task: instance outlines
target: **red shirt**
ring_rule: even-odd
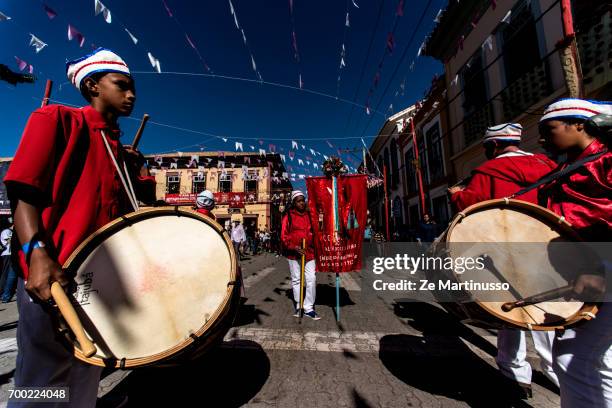
[[[37,204],[41,210],[42,226],[49,252],[60,264],[64,263],[78,245],[92,233],[117,217],[132,210],[116,169],[103,142],[101,130],[104,130],[111,149],[121,168],[124,158],[123,148],[119,140],[120,130],[106,123],[102,115],[90,106],[80,109],[57,105],[49,105],[33,112],[30,116],[17,151],[4,180],[13,203],[24,196],[24,186],[36,192]],[[143,184],[155,188],[155,177],[134,177],[135,189],[140,191]],[[28,274],[23,254],[19,251],[20,263],[25,279]]]
[[[302,247],[302,239],[306,239],[306,253],[305,260],[309,261],[314,259],[314,243],[313,236],[309,214],[307,210],[300,214],[296,209],[292,209],[283,217],[282,222],[281,238],[282,244],[286,251],[286,255],[288,259],[297,260],[298,256],[294,249],[297,247]],[[291,218],[291,225],[289,225],[289,215]]]
[[[612,153],[608,152],[596,159],[585,164],[568,176],[557,180],[541,188],[540,193],[541,203],[556,213],[563,216],[586,241],[611,241],[612,233]],[[604,146],[599,140],[595,140],[577,157],[571,159],[559,168],[567,166],[571,162],[604,150]]]
[[[214,220],[216,220],[216,218],[214,214],[209,210],[204,208],[196,208],[196,212],[200,213],[213,219]]]
[[[473,171],[471,180],[464,190],[451,195],[451,202],[456,209],[460,211],[476,203],[492,199],[508,197],[522,188],[531,185],[543,176],[555,169],[558,164],[541,154],[525,154],[519,155],[515,154],[499,157],[487,161]],[[537,204],[537,191],[536,189],[515,198]]]

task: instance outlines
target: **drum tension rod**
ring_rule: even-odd
[[[120,369],[125,370],[126,359],[125,357],[120,360]]]

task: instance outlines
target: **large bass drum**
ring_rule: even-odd
[[[97,354],[89,358],[83,355],[78,347],[74,348],[76,357],[92,365],[128,368],[150,365],[163,365],[174,364],[197,357],[222,340],[234,321],[240,298],[238,266],[232,244],[224,229],[210,218],[191,211],[168,206],[141,210],[122,217],[101,228],[80,245],[66,262],[64,268],[76,281],[75,308],[87,334],[98,348]]]
[[[552,330],[571,326],[583,320],[593,319],[597,311],[597,305],[561,299],[513,309],[510,313],[502,311],[502,305],[506,302],[516,300],[568,285],[578,272],[594,262],[593,258],[577,244],[578,237],[564,218],[542,207],[520,200],[498,199],[478,203],[469,207],[455,216],[446,230],[430,247],[429,255],[454,258],[475,258],[486,254],[485,269],[477,276],[479,281],[508,283],[511,290],[503,294],[509,297],[499,301],[481,301],[477,299],[495,300],[483,292],[465,290],[456,297],[466,301],[451,302],[439,292],[436,296],[443,307],[464,321],[488,328],[510,327],[534,330]],[[469,276],[452,271],[427,272],[429,279],[444,279],[459,283],[466,282]]]

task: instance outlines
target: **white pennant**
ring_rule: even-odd
[[[6,21],[11,20],[11,17],[10,17],[6,15],[1,12],[0,13],[0,21]]]
[[[105,6],[104,6],[100,0],[94,0],[95,4],[95,14],[96,16],[101,13],[102,13],[103,16],[105,21],[109,24],[111,24],[112,20],[112,18],[110,10]]]
[[[506,14],[501,21],[503,23],[509,24],[511,19],[511,15],[512,11],[510,9]]]
[[[348,11],[346,14],[345,25],[346,27],[350,27],[349,15]]]
[[[281,154],[280,156],[282,161],[285,162],[286,158],[285,155]]]
[[[230,10],[231,13],[234,18],[234,21],[237,29],[240,29],[236,14],[232,3],[231,0],[229,0]]]
[[[296,149],[298,149],[298,145],[297,142],[296,142],[292,140],[292,149],[298,150]]]
[[[240,142],[236,142],[235,145],[235,149],[238,150],[243,151],[243,144]]]
[[[352,0],[352,3],[356,8],[360,8],[359,7],[355,1],[356,0]]]
[[[303,160],[302,159],[298,159],[298,164],[303,166],[304,164]]]
[[[134,44],[135,46],[138,42],[138,39],[126,28],[123,29],[127,32],[126,33],[130,36],[130,38]]]
[[[38,38],[32,34],[30,33],[31,38],[30,41],[29,45],[34,47],[36,53],[40,52],[43,48],[47,46],[47,44],[42,41]]]
[[[493,49],[493,36],[491,35],[490,34],[484,42],[482,46],[483,50],[486,45],[489,49],[489,51],[492,51]]]
[[[147,54],[150,62],[153,68],[159,73],[161,73],[161,70],[160,61],[156,58],[149,52]]]

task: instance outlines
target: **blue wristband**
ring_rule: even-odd
[[[23,252],[27,255],[32,250],[39,248],[44,248],[45,244],[41,241],[37,241],[33,242],[28,242],[24,244],[23,244],[22,248]]]

